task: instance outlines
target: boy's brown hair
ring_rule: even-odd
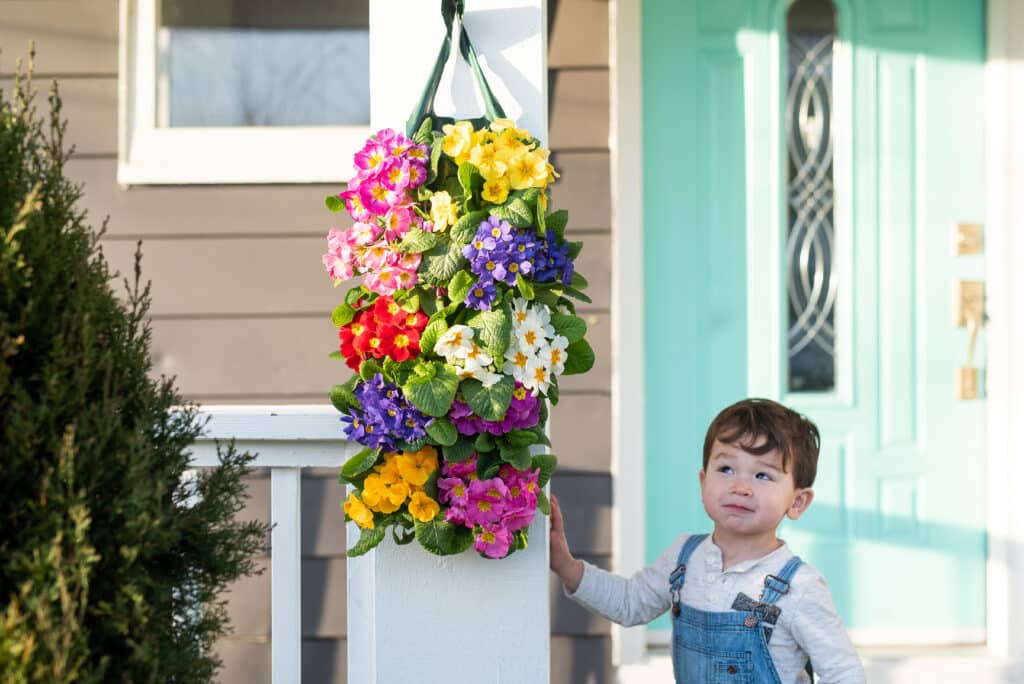
[[[722,410],[711,423],[706,434],[703,453],[703,469],[707,469],[713,444],[716,439],[729,445],[744,440],[739,446],[749,454],[761,456],[777,448],[781,454],[783,468],[788,474],[791,464],[796,489],[811,487],[815,479],[820,443],[820,435],[817,426],[806,417],[772,400],[749,397]],[[764,443],[753,447],[762,438]]]

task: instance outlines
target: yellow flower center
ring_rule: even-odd
[[[536,341],[537,337],[536,332],[532,330],[529,330],[525,333],[524,338],[529,345],[534,345]]]

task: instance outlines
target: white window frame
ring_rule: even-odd
[[[160,128],[156,126],[156,96],[157,0],[120,0],[118,154],[117,180],[121,184],[321,183],[347,181],[352,173],[348,161],[360,148],[370,133],[369,126],[203,127]]]

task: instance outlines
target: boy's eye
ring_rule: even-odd
[[[758,479],[766,480],[768,481],[772,481],[772,478],[770,474],[763,472],[761,472],[754,476]]]
[[[719,467],[718,466],[717,472],[728,474],[732,472],[732,470],[731,466],[724,465]]]

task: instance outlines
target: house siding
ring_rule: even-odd
[[[288,404],[325,403],[326,378],[339,377],[339,364],[326,358],[336,334],[328,316],[339,296],[319,266],[327,228],[338,227],[337,218],[323,209],[323,197],[340,189],[334,185],[197,185],[120,187],[117,183],[118,2],[114,0],[0,0],[0,88],[10,89],[16,58],[25,54],[30,39],[37,43],[36,76],[42,106],[50,78],[58,80],[69,124],[67,138],[76,150],[66,172],[85,187],[81,203],[96,228],[110,216],[102,246],[113,267],[130,275],[136,242],[143,240],[143,276],[152,280],[153,372],[175,376],[184,396],[199,403]],[[563,176],[553,188],[553,206],[570,210],[569,238],[586,242],[577,266],[590,280],[593,303],[578,308],[588,322],[598,362],[590,374],[563,378],[561,403],[552,410],[552,439],[561,464],[551,486],[564,505],[571,547],[582,557],[606,568],[611,564],[611,246],[610,242],[608,0],[548,0],[551,159]],[[304,472],[302,483],[302,663],[305,682],[346,682],[345,529],[338,503],[344,498],[335,471],[315,469]],[[225,665],[221,682],[261,682],[270,678],[270,549],[259,561],[265,572],[237,583],[226,598],[235,632],[217,646]],[[609,626],[568,601],[551,579],[552,683],[613,682]],[[249,476],[250,501],[241,516],[269,520],[269,478],[262,470]]]

